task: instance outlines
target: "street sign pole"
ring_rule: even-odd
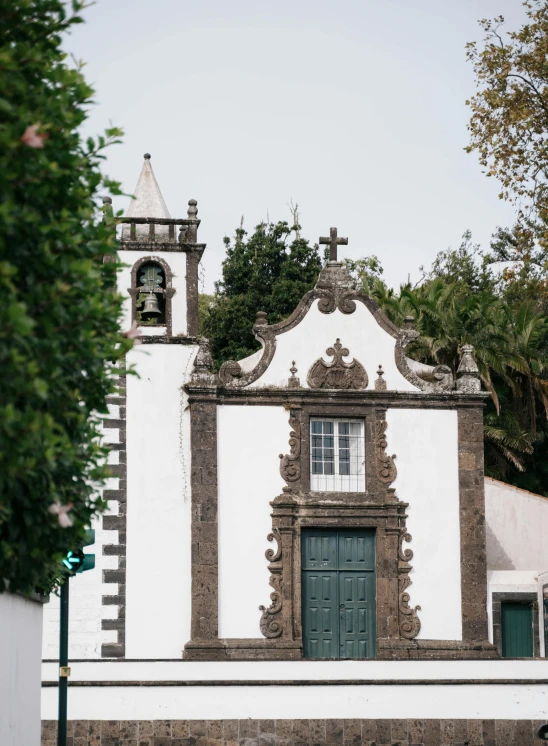
[[[69,604],[69,579],[76,573],[81,573],[95,568],[95,554],[84,554],[83,547],[95,543],[95,531],[91,529],[85,532],[85,536],[79,547],[68,552],[62,562],[65,568],[65,578],[60,587],[60,640],[59,663],[59,697],[58,720],[58,731],[57,746],[67,746],[67,697],[68,681],[71,671],[68,665]]]
[[[67,702],[68,672],[68,635],[69,613],[69,583],[70,577],[68,574],[60,588],[60,634],[59,673],[59,699],[58,722],[58,731],[57,746],[66,746],[67,718]]]

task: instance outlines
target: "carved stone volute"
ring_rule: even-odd
[[[413,556],[412,550],[408,548],[403,550],[403,541],[409,542],[413,539],[404,526],[400,529],[398,558],[399,588],[399,628],[401,637],[410,640],[415,638],[420,633],[421,626],[417,613],[422,608],[418,605],[414,607],[409,607],[410,596],[406,589],[412,584],[409,573],[413,567],[409,564]]]
[[[262,613],[260,621],[260,628],[262,635],[268,639],[273,639],[281,636],[283,632],[283,623],[280,615],[283,607],[282,552],[282,540],[280,532],[277,528],[273,528],[272,533],[268,534],[267,539],[271,542],[276,539],[277,545],[277,549],[269,549],[265,552],[265,556],[269,563],[268,568],[271,574],[269,584],[274,590],[270,595],[271,603],[268,608],[262,605],[258,608]]]
[[[376,476],[379,482],[388,487],[395,479],[397,475],[397,470],[394,461],[396,455],[388,455],[386,451],[388,445],[386,435],[387,426],[386,415],[386,410],[381,408],[377,408],[375,418],[375,454]]]
[[[290,410],[289,422],[291,429],[289,438],[290,454],[280,454],[280,474],[284,480],[292,490],[296,489],[301,477],[301,432],[300,409],[296,408]]]
[[[356,310],[356,304],[352,297],[356,292],[356,285],[349,271],[346,267],[343,262],[333,261],[329,261],[321,271],[315,289],[319,298],[318,307],[321,312],[326,314],[334,312],[337,307],[342,313],[351,314]]]

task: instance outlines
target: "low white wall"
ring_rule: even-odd
[[[457,411],[389,409],[387,413],[387,452],[396,454],[397,477],[393,485],[400,501],[409,503],[407,525],[413,541],[403,546],[413,551],[410,594],[412,606],[420,605],[421,630],[418,639],[462,640],[458,448]]]
[[[318,309],[318,301],[314,301],[306,316],[296,327],[276,337],[276,350],[271,364],[260,378],[251,387],[287,385],[287,380],[290,375],[289,370],[294,360],[298,371],[297,375],[303,387],[309,387],[306,380],[309,369],[318,358],[322,357],[327,361],[333,360],[326,355],[326,349],[332,347],[338,337],[350,354],[347,362],[355,358],[365,367],[369,377],[368,389],[374,388],[377,367],[381,364],[385,372],[384,379],[391,390],[414,391],[418,389],[403,377],[396,367],[394,355],[395,339],[380,327],[364,304],[356,300],[356,311],[350,315],[342,314],[337,308],[332,314],[323,314]]]
[[[41,726],[40,709],[41,693],[40,689],[41,671],[42,603],[4,592],[0,597],[0,746],[39,746]]]
[[[548,499],[490,478],[485,478],[486,511],[487,557],[488,570],[532,570],[543,571],[548,570]]]
[[[274,713],[277,719],[435,719],[547,719],[548,684],[508,685],[407,685],[395,684],[387,686],[369,684],[354,686],[241,686],[125,687],[71,688],[68,715],[70,720],[96,720],[99,711],[103,720],[173,720],[259,719],[272,719]],[[44,689],[43,702],[43,719],[54,718],[56,689]]]
[[[131,287],[131,271],[134,264],[143,257],[160,257],[170,268],[173,275],[172,285],[176,291],[172,298],[172,331],[173,335],[187,334],[186,303],[186,252],[136,251],[123,251],[119,252],[120,261],[125,265],[119,272],[117,282],[118,290],[125,299],[123,306],[123,315],[122,328],[129,329],[132,323],[131,314],[132,302],[127,289]],[[145,335],[163,333],[154,327],[150,328],[145,326],[141,329]]]
[[[190,609],[191,557],[190,527],[191,521],[189,427],[189,414],[186,408],[186,398],[181,388],[191,371],[197,347],[189,345],[169,345],[139,346],[131,352],[129,362],[135,362],[140,376],[127,376],[127,559],[126,582],[126,658],[180,658],[184,644],[190,639]]]
[[[287,452],[289,435],[288,412],[281,407],[220,406],[217,410],[218,416],[218,509],[219,543],[219,636],[233,638],[261,638],[259,623],[261,613],[258,606],[270,604],[269,572],[265,552],[269,547],[276,549],[276,543],[268,544],[267,535],[272,531],[271,507],[269,503],[280,494],[285,483],[280,476],[278,454]]]

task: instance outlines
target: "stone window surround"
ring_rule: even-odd
[[[232,659],[298,659],[302,657],[300,614],[300,526],[367,526],[376,528],[378,561],[384,562],[376,583],[387,574],[385,586],[392,590],[381,590],[377,604],[378,646],[379,658],[497,658],[496,649],[487,641],[485,533],[482,412],[485,397],[454,394],[427,395],[404,392],[322,392],[305,390],[261,389],[241,391],[189,386],[192,438],[192,637],[185,647],[184,658],[207,660]],[[218,578],[216,409],[218,405],[281,405],[288,409],[297,408],[302,410],[300,462],[301,498],[295,497],[289,488],[273,502],[274,529],[279,530],[291,570],[285,570],[288,615],[283,618],[283,632],[275,638],[218,639]],[[407,504],[386,496],[391,490],[380,491],[373,478],[375,454],[372,413],[391,407],[457,409],[459,420],[459,483],[461,518],[461,581],[463,626],[463,641],[437,641],[401,639],[395,634],[398,606],[397,575],[398,553]],[[366,420],[366,466],[368,503],[363,503],[363,493],[309,493],[309,416],[332,416],[359,417]],[[336,495],[336,502],[328,507],[320,502]],[[383,630],[390,628],[389,637],[382,638]],[[282,532],[283,517],[289,525]],[[199,421],[208,422],[205,432]]]
[[[492,592],[492,599],[493,631],[493,642],[500,656],[502,657],[502,615],[501,604],[504,602],[518,602],[532,606],[532,612],[533,622],[532,626],[533,636],[533,657],[537,658],[540,657],[539,620],[539,611],[538,596],[536,592]]]
[[[138,283],[138,273],[141,267],[146,264],[158,264],[163,270],[165,281],[164,295],[165,305],[165,323],[159,324],[145,324],[143,328],[165,328],[167,337],[172,335],[172,297],[176,291],[173,287],[173,275],[170,267],[165,260],[155,255],[151,255],[140,258],[136,261],[131,270],[131,286],[128,290],[132,300],[131,318],[133,323],[137,318],[137,299],[140,293],[140,286]]]

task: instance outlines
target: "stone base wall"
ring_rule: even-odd
[[[249,720],[175,721],[69,721],[67,746],[293,746],[299,744],[313,746],[534,746],[541,743],[534,734],[541,721],[521,720],[280,720]],[[42,746],[56,746],[57,721],[42,721]]]

